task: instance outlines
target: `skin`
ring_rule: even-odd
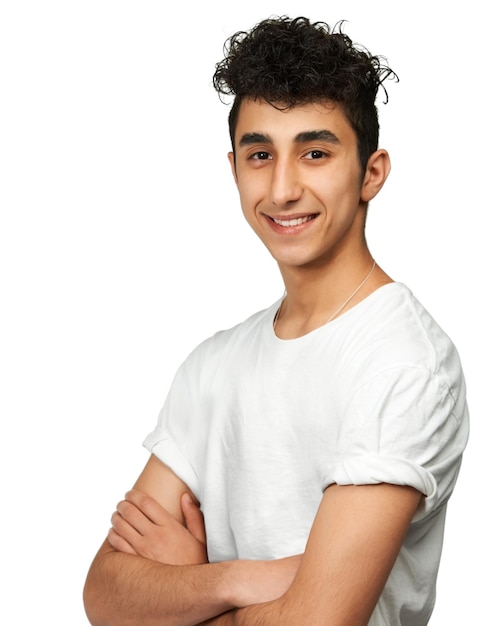
[[[276,331],[283,339],[297,337],[324,324],[371,270],[372,259],[363,235],[368,203],[381,190],[390,170],[390,160],[386,150],[378,150],[371,155],[365,173],[361,173],[357,151],[357,140],[354,132],[341,109],[331,104],[310,104],[282,111],[264,102],[247,100],[243,102],[236,128],[235,154],[230,152],[229,158],[245,218],[278,263],[288,295],[282,308]],[[378,267],[370,280],[349,304],[354,305],[379,287],[392,280]],[[295,226],[281,226],[274,222],[273,218],[292,224],[291,220],[309,220]]]
[[[233,611],[204,623],[210,624],[259,626],[268,625],[302,625],[308,623],[324,626],[366,626],[394,562],[421,495],[411,488],[383,484],[367,486],[331,486],[326,490],[310,534],[306,549],[296,577],[287,592],[277,600]]]
[[[152,455],[134,486],[112,516],[112,528],[92,563],[84,586],[84,603],[89,621],[94,626],[155,626],[199,624],[212,617],[235,608],[273,600],[284,594],[291,584],[298,567],[299,556],[273,561],[240,561],[212,564],[207,563],[203,520],[195,500],[186,485],[165,465]]]
[[[193,495],[172,471],[152,456],[134,487],[113,513],[111,531],[91,566],[83,596],[90,621],[94,626],[192,624],[292,625],[310,623],[320,626],[357,626],[366,624],[382,591],[422,495],[412,488],[390,485],[346,486],[332,485],[326,489],[303,554],[275,561],[235,561],[208,565],[203,520]],[[316,103],[281,111],[264,102],[247,100],[242,104],[236,129],[236,148],[229,158],[245,218],[278,263],[287,291],[275,330],[282,339],[296,338],[324,324],[369,273],[373,263],[364,235],[367,204],[381,189],[391,168],[387,152],[378,149],[370,158],[365,172],[360,171],[355,134],[342,111],[332,104]],[[350,301],[342,313],[391,279],[378,266],[364,286]]]

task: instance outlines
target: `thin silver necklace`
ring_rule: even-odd
[[[340,314],[353,298],[360,290],[364,286],[371,276],[376,266],[376,262],[374,259],[372,266],[368,274],[358,286],[335,312],[328,318],[324,324],[326,324],[332,321]],[[276,314],[273,323],[274,331],[282,310],[283,304],[287,295],[286,291]]]

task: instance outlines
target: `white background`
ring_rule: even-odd
[[[242,219],[226,159],[228,109],[212,90],[211,77],[226,37],[272,14],[302,15],[326,21],[348,20],[345,31],[356,41],[385,56],[402,80],[388,85],[390,103],[381,107],[381,145],[390,151],[394,170],[383,191],[370,207],[368,237],[375,259],[396,279],[407,283],[452,337],[461,353],[468,382],[472,433],[458,485],[451,502],[433,626],[495,624],[499,618],[497,568],[501,558],[498,501],[500,409],[496,396],[500,367],[500,258],[494,254],[499,240],[500,183],[499,38],[493,2],[291,1],[255,0],[251,3],[88,0],[84,1],[3,1],[0,5],[0,304],[1,517],[2,623],[84,626],[81,590],[91,559],[106,534],[112,509],[137,476],[148,456],[140,443],[154,425],[176,367],[194,345],[218,329],[228,327],[281,296],[282,286],[276,266]]]

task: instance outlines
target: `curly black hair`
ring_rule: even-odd
[[[234,148],[235,130],[240,106],[243,98],[262,99],[280,109],[287,109],[297,105],[315,102],[333,102],[341,107],[357,135],[360,165],[364,173],[369,156],[378,148],[379,127],[378,114],[375,102],[378,91],[381,86],[387,98],[387,93],[382,84],[384,80],[390,77],[398,80],[397,76],[383,61],[381,57],[373,56],[364,48],[354,44],[350,38],[342,32],[343,21],[339,22],[332,28],[324,22],[311,22],[305,17],[291,18],[285,16],[266,19],[255,26],[249,31],[238,31],[225,42],[225,58],[217,64],[212,83],[220,96],[231,95],[235,97],[229,117],[229,126],[231,141]]]

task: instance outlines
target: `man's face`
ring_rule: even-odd
[[[229,155],[240,196],[243,212],[248,222],[281,267],[292,266],[298,267],[323,265],[335,259],[340,252],[356,252],[362,246],[366,206],[361,197],[361,174],[355,133],[339,107],[317,103],[298,106],[285,111],[280,111],[264,101],[247,99],[242,102],[235,133],[235,153]]]

